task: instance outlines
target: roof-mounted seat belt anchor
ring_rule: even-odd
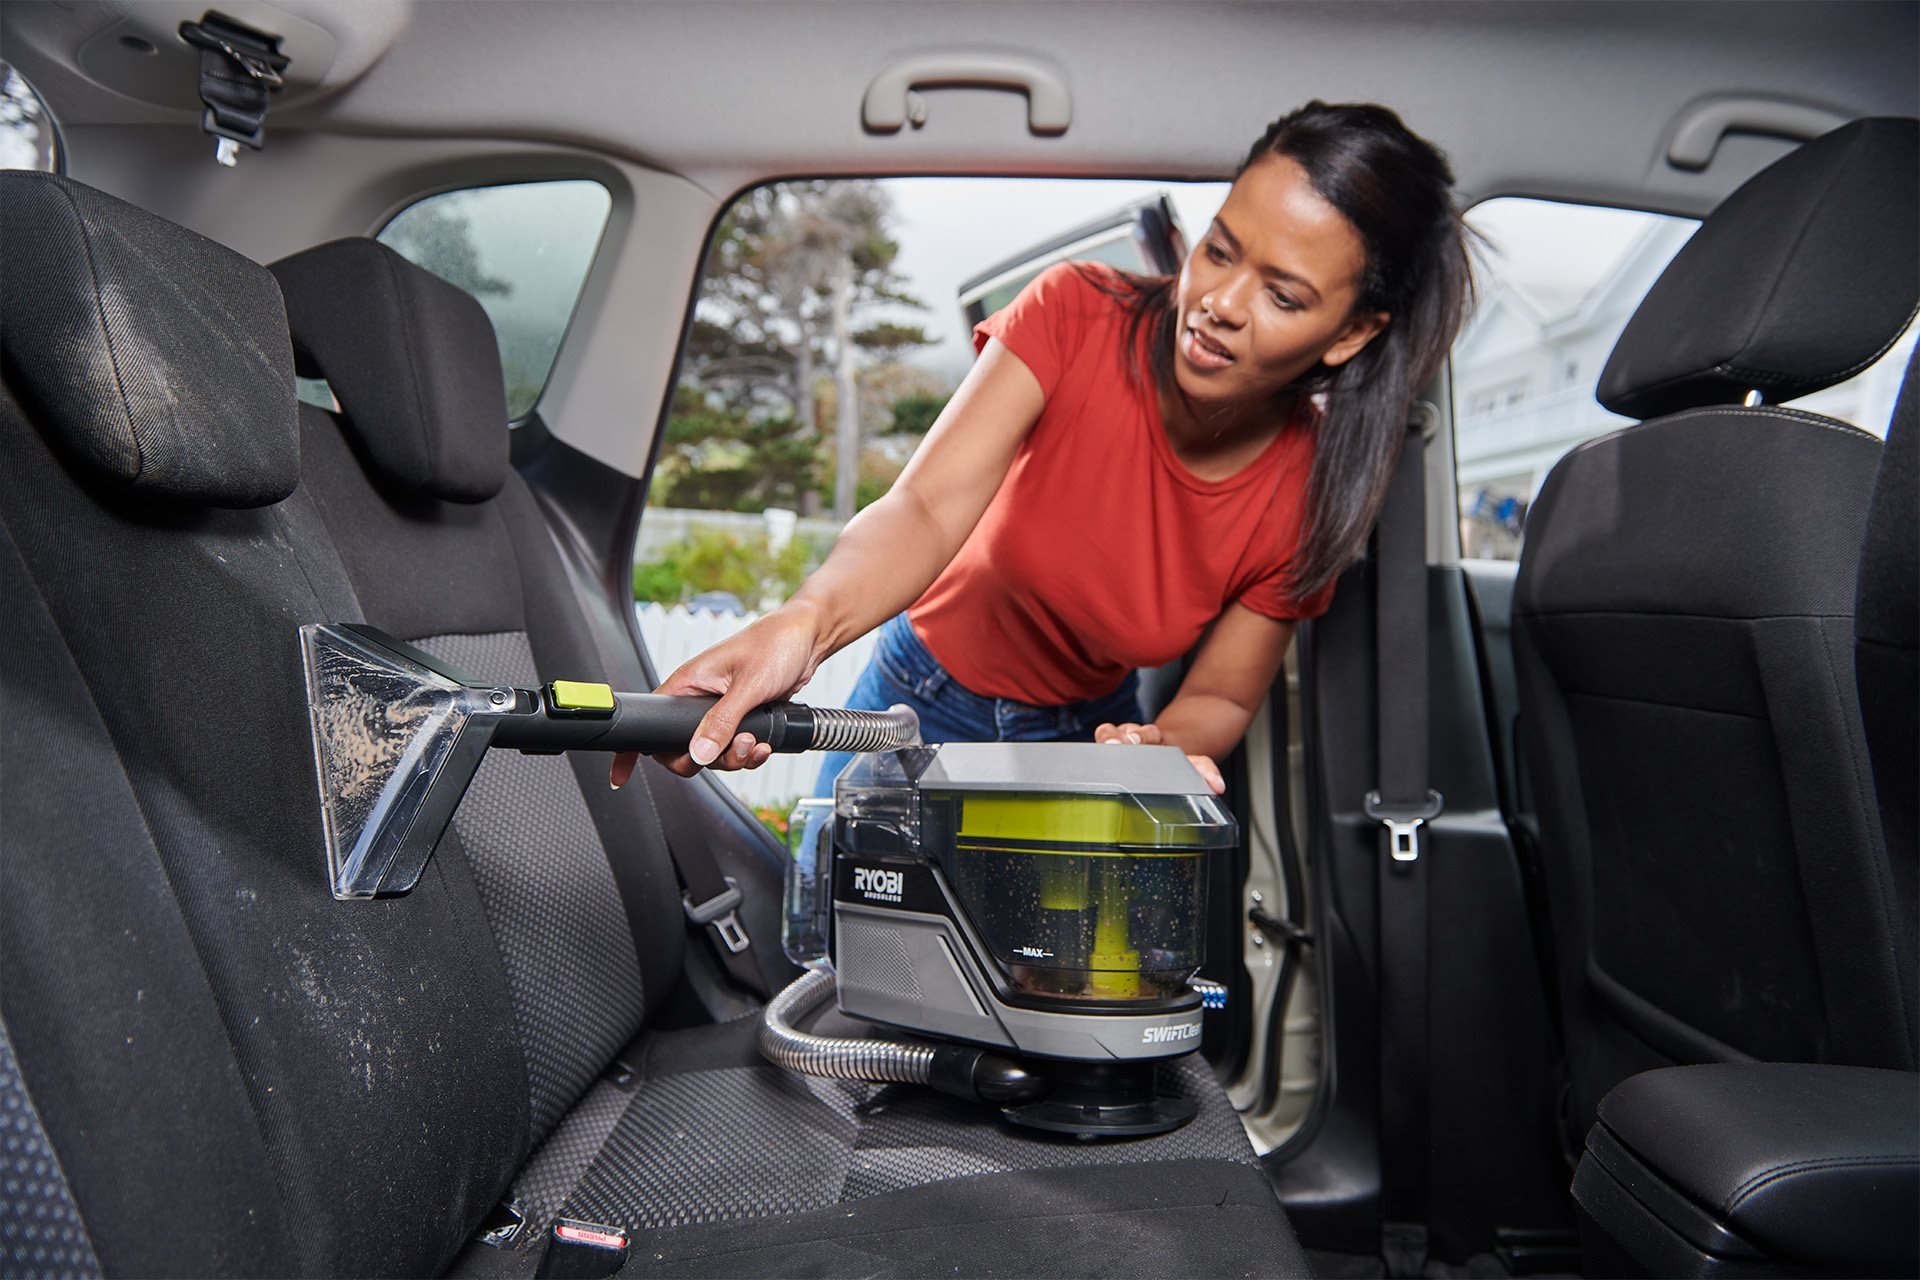
[[[1380,822],[1389,830],[1389,855],[1395,862],[1413,862],[1419,859],[1419,828],[1427,821],[1438,816],[1444,809],[1441,794],[1429,788],[1424,805],[1388,805],[1378,790],[1367,792],[1364,802],[1364,811],[1368,817]]]
[[[203,131],[216,137],[215,160],[225,167],[235,166],[240,143],[259,150],[264,144],[264,124],[270,95],[283,89],[290,59],[278,51],[281,37],[260,32],[210,9],[198,22],[183,22],[177,30],[183,40],[201,50],[198,90],[205,107],[201,124]]]

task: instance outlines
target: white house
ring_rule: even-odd
[[[1510,278],[1496,261],[1481,271],[1481,304],[1453,350],[1456,450],[1466,556],[1514,557],[1526,509],[1555,462],[1575,445],[1630,422],[1607,411],[1593,398],[1595,385],[1613,346],[1640,301],[1695,228],[1691,221],[1651,217],[1614,264],[1595,263],[1602,277],[1587,290],[1530,288]],[[1916,333],[1910,329],[1886,356],[1857,378],[1792,403],[1884,435]]]

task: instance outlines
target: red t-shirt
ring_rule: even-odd
[[[1331,588],[1301,602],[1288,598],[1284,569],[1298,542],[1312,451],[1310,432],[1289,428],[1241,472],[1218,482],[1197,478],[1173,456],[1150,384],[1137,387],[1129,375],[1124,306],[1085,278],[1078,264],[1058,264],[1032,281],[1009,306],[975,327],[976,351],[997,336],[1038,378],[1046,403],[987,510],[953,561],[908,612],[911,623],[932,654],[963,686],[981,695],[1054,706],[1109,694],[1132,669],[1162,665],[1188,651],[1230,602],[1277,619],[1312,617],[1325,610]]]

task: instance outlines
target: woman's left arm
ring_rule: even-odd
[[[1095,732],[1096,741],[1159,743],[1178,746],[1189,754],[1217,760],[1228,754],[1239,742],[1267,696],[1283,662],[1295,628],[1294,621],[1273,619],[1233,602],[1215,622],[1174,697],[1151,724],[1102,724]]]

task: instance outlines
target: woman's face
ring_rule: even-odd
[[[1179,386],[1189,401],[1218,403],[1262,401],[1318,364],[1334,366],[1349,360],[1388,323],[1385,312],[1357,312],[1359,277],[1366,263],[1363,241],[1348,219],[1315,191],[1304,169],[1291,157],[1270,153],[1254,163],[1235,181],[1221,210],[1184,265],[1175,295],[1177,322],[1174,365]]]

